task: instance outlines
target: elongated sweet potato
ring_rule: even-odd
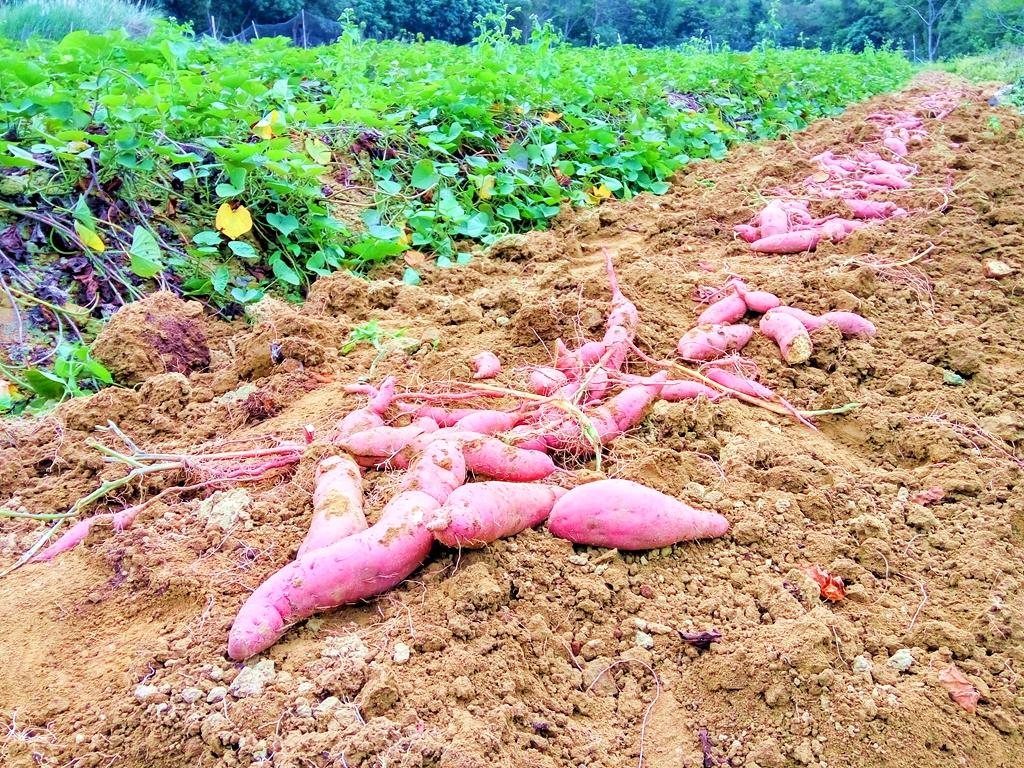
[[[347,537],[332,545],[314,550],[285,566],[265,581],[246,601],[239,612],[230,631],[227,652],[233,660],[243,660],[271,646],[291,625],[320,611],[365,600],[388,590],[404,580],[424,561],[432,546],[435,537],[424,525],[424,516],[441,506],[430,496],[417,490],[398,494],[385,508],[381,520],[366,530]]]
[[[442,507],[427,515],[426,524],[438,541],[446,546],[456,548],[479,548],[500,538],[505,538],[537,525],[547,518],[556,500],[565,494],[565,490],[556,486],[502,482],[482,482],[463,486],[455,491]]]
[[[477,435],[472,433],[464,433],[456,439],[465,458],[466,468],[475,473],[499,480],[515,482],[529,482],[542,479],[553,473],[556,467],[548,455],[535,450],[525,450],[506,444],[495,438]]]
[[[873,323],[860,315],[848,312],[828,312],[818,318],[824,323],[832,323],[839,328],[844,337],[862,336],[867,337],[873,337],[877,331]]]
[[[789,315],[798,319],[805,328],[810,331],[815,330],[825,324],[825,321],[810,313],[797,308],[785,306],[779,306],[770,311],[774,313],[780,313]]]
[[[339,422],[335,432],[335,439],[384,425],[382,416],[390,405],[394,397],[397,380],[391,375],[385,379],[379,390],[369,385],[356,385],[346,388],[347,391],[368,394],[370,399],[367,405],[348,414]]]
[[[798,319],[790,315],[773,310],[762,316],[758,327],[764,335],[774,340],[779,346],[783,358],[789,365],[795,365],[807,362],[813,350],[812,344],[808,331]]]
[[[751,291],[741,280],[736,280],[732,283],[737,293],[743,300],[750,311],[760,313],[764,313],[771,309],[780,305],[781,301],[777,296],[769,292],[763,291]]]
[[[438,439],[430,443],[411,463],[400,484],[400,491],[420,491],[432,497],[441,504],[445,503],[453,491],[464,483],[466,478],[466,462],[460,446],[453,440]]]
[[[863,183],[891,189],[907,189],[912,187],[911,183],[900,176],[895,174],[866,174],[860,178]]]
[[[358,464],[349,455],[327,456],[317,464],[314,482],[313,513],[308,532],[298,550],[297,557],[301,557],[310,551],[331,545],[347,536],[366,530],[368,526],[363,510],[362,478]]]
[[[695,509],[671,497],[631,481],[612,479],[585,484],[572,489],[556,502],[551,512],[548,525],[552,534],[579,544],[636,550],[666,547],[682,541],[725,535],[730,524],[722,515]]]
[[[746,314],[747,306],[744,300],[735,292],[730,294],[710,305],[697,318],[698,325],[717,325],[737,323]]]
[[[761,238],[784,234],[790,231],[789,216],[787,213],[777,201],[772,201],[759,213],[755,220],[759,227]]]
[[[778,235],[763,237],[751,245],[751,249],[756,252],[782,254],[797,253],[815,250],[821,238],[821,234],[813,230],[801,230]]]
[[[882,144],[888,149],[896,155],[900,157],[905,157],[908,153],[907,147],[904,141],[894,137],[884,138]]]
[[[711,402],[726,396],[721,392],[696,381],[670,381],[663,387],[659,396],[665,401],[674,402],[689,399],[694,399],[704,394]]]
[[[530,385],[534,392],[541,395],[550,395],[557,391],[560,387],[565,386],[568,382],[568,378],[563,372],[554,368],[540,367],[531,372],[530,377]]]
[[[419,418],[406,427],[395,427],[381,426],[338,438],[334,442],[357,457],[385,460],[405,450],[421,435],[438,431],[438,426],[432,419]]]
[[[748,343],[753,333],[753,329],[746,325],[701,325],[686,332],[682,337],[676,349],[683,359],[693,361],[707,361],[717,359],[731,352],[740,350]]]
[[[748,225],[736,225],[734,228],[734,233],[742,240],[748,243],[754,242],[761,237],[759,228]]]
[[[776,396],[771,389],[754,381],[747,379],[717,368],[711,368],[706,373],[706,377],[719,384],[742,394],[767,400],[774,400]]]

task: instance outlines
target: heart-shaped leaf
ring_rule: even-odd
[[[253,224],[250,212],[242,204],[235,208],[229,203],[224,203],[219,207],[215,222],[216,228],[230,239],[234,240],[251,231]]]
[[[133,241],[129,251],[131,271],[140,277],[149,278],[158,274],[163,270],[164,266],[161,260],[161,250],[153,235],[147,230],[140,226],[136,226],[133,233]]]

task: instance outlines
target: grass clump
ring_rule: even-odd
[[[144,37],[151,32],[157,20],[161,17],[158,11],[143,4],[126,0],[18,0],[14,2],[0,0],[0,36],[15,40],[25,41],[33,37],[58,40],[71,32],[82,30],[94,33],[101,33],[115,29],[123,29],[132,37]]]

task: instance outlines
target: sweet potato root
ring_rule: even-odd
[[[556,500],[565,494],[565,490],[556,486],[502,482],[482,482],[464,486],[456,490],[443,506],[427,516],[426,524],[440,543],[452,548],[479,548],[500,538],[505,538],[537,525],[547,518]]]
[[[783,358],[789,365],[795,365],[807,362],[813,350],[812,344],[808,331],[798,319],[790,315],[773,310],[762,316],[759,326],[762,333],[776,342],[780,349]]]
[[[747,306],[744,300],[735,292],[730,294],[710,305],[697,318],[698,325],[716,325],[736,323],[746,314]]]
[[[435,537],[424,525],[424,516],[441,506],[430,496],[417,490],[398,494],[385,508],[381,520],[366,530],[347,537],[329,546],[314,550],[285,566],[265,581],[246,601],[239,612],[230,631],[227,651],[231,658],[241,661],[271,646],[291,625],[320,611],[365,600],[388,590],[404,580],[424,561],[432,546]]]
[[[548,527],[552,534],[579,544],[637,550],[665,547],[683,541],[724,535],[729,529],[729,522],[721,515],[695,509],[673,498],[631,481],[612,479],[585,484],[572,489],[556,502],[551,512]]]
[[[362,478],[358,464],[348,455],[327,456],[317,464],[314,482],[313,513],[308,532],[298,550],[297,557],[301,557],[309,552],[332,544],[350,535],[366,530],[368,526],[363,510]]]
[[[748,325],[700,325],[683,334],[676,349],[683,359],[693,361],[707,361],[717,359],[731,352],[740,350],[748,343],[754,330]]]
[[[763,237],[750,246],[755,252],[781,254],[797,253],[814,250],[817,246],[821,238],[821,234],[813,230],[801,230],[778,235]]]

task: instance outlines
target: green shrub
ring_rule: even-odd
[[[23,41],[35,36],[43,38],[59,40],[72,31],[83,30],[99,34],[112,29],[124,29],[131,37],[143,37],[151,32],[155,23],[160,17],[159,12],[139,2],[131,2],[127,0],[23,0],[12,2],[0,1],[0,36]]]

